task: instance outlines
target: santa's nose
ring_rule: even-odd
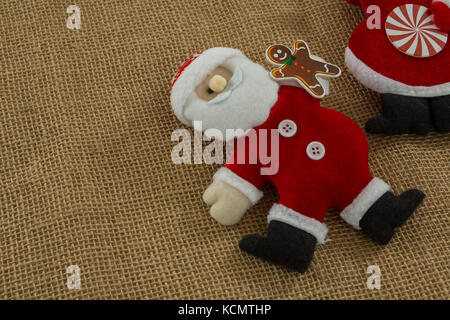
[[[227,85],[227,81],[223,76],[217,75],[215,75],[210,79],[209,84],[209,88],[213,91],[217,93],[224,91]]]

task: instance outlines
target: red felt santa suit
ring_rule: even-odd
[[[350,119],[338,112],[320,106],[320,100],[312,96],[303,89],[289,86],[280,86],[278,99],[265,123],[254,129],[259,141],[244,136],[239,140],[246,139],[245,143],[235,142],[235,151],[225,168],[220,169],[213,178],[217,180],[221,180],[233,186],[242,192],[255,204],[262,196],[260,187],[267,181],[273,183],[279,194],[279,203],[273,206],[267,220],[277,220],[291,225],[308,232],[316,237],[319,243],[324,243],[328,228],[322,223],[328,209],[333,207],[343,210],[342,217],[355,227],[359,229],[359,221],[368,208],[380,197],[390,189],[388,185],[370,174],[368,166],[368,147],[366,137],[360,128]],[[279,131],[279,159],[278,172],[272,175],[263,175],[260,169],[271,167],[264,160],[249,165],[250,154],[259,156],[259,146],[266,141],[266,135],[261,136],[261,132],[268,132],[272,129]],[[246,163],[239,163],[236,154],[247,154]],[[272,142],[268,133],[268,146]]]
[[[345,0],[351,3],[362,7],[368,16],[353,32],[346,50],[346,63],[349,69],[361,83],[375,91],[415,97],[436,97],[450,94],[450,46],[446,35],[450,28],[450,0]],[[410,37],[403,26],[407,25],[417,26],[420,22],[411,20],[418,17],[423,19],[429,29],[418,38]],[[381,29],[369,29],[367,22],[376,11],[372,11],[374,5],[380,7],[381,19]],[[404,20],[404,24],[399,24],[394,21],[387,25],[392,34],[390,39],[386,31],[386,21],[389,15],[393,15],[394,20]],[[403,7],[410,4],[425,7],[421,9],[417,6]],[[401,12],[397,15],[392,12],[397,9]]]
[[[242,137],[236,132],[235,149],[226,166],[218,170],[214,176],[214,181],[203,194],[205,202],[211,206],[211,215],[218,221],[226,225],[236,224],[248,208],[256,203],[263,195],[260,189],[265,182],[271,182],[277,189],[280,199],[271,209],[268,216],[269,225],[266,238],[253,234],[244,236],[238,245],[241,249],[267,261],[288,266],[299,272],[305,272],[310,264],[317,243],[325,243],[327,228],[323,221],[328,209],[334,207],[341,210],[341,217],[352,226],[365,232],[378,244],[388,244],[394,233],[394,229],[402,225],[411,215],[424,198],[422,191],[413,189],[396,196],[390,191],[390,187],[380,179],[372,177],[368,167],[368,144],[362,131],[352,120],[337,112],[320,106],[320,101],[302,88],[291,86],[281,86],[272,80],[264,68],[250,61],[238,50],[227,48],[211,48],[186,62],[174,78],[172,83],[171,102],[175,115],[187,125],[193,126],[195,121],[201,120],[205,125],[205,137],[210,129],[222,136],[235,129],[248,130]],[[234,72],[226,89],[213,99],[201,98],[207,80],[208,94],[214,91],[212,80],[221,73],[219,67],[225,66]]]

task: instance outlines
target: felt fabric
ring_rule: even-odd
[[[423,200],[425,196],[424,193],[418,190],[413,189],[404,192],[400,196],[396,196],[391,192],[387,192],[369,209],[360,222],[361,229],[373,239],[377,243],[381,245],[387,245],[393,236],[396,228],[402,226],[414,212],[416,208]]]
[[[390,186],[380,179],[378,178],[373,178],[369,183],[353,201],[353,202],[342,211],[340,215],[344,220],[351,225],[356,229],[361,230],[359,223],[362,218],[373,205],[375,203],[387,192],[390,190]]]
[[[348,44],[350,50],[347,54],[352,54],[359,60],[358,64],[364,64],[361,68],[353,64],[348,64],[350,69],[359,80],[365,85],[375,91],[402,94],[414,95],[416,91],[418,96],[429,96],[427,90],[432,91],[434,96],[446,95],[450,94],[450,84],[440,88],[438,91],[432,87],[450,83],[450,72],[442,72],[446,67],[450,65],[450,45],[447,44],[441,52],[432,57],[420,59],[409,56],[401,52],[391,44],[386,34],[385,25],[386,19],[392,10],[399,6],[406,4],[416,4],[430,8],[433,0],[393,0],[389,1],[379,0],[361,0],[360,3],[364,11],[371,5],[376,5],[380,7],[381,11],[381,29],[368,29],[367,24],[368,17],[358,25],[352,34]],[[403,89],[392,85],[391,81],[387,86],[380,86],[378,82],[383,81],[383,77],[413,87],[422,87],[419,89],[411,89],[411,93],[405,93]],[[359,72],[362,67],[369,68],[375,72],[369,77],[364,76],[368,71],[362,74]],[[348,59],[346,60],[357,63],[356,59]]]
[[[446,133],[450,132],[450,95],[439,97],[429,99],[431,116],[432,121],[437,132],[442,133]]]
[[[412,86],[388,77],[378,72],[370,67],[357,57],[351,49],[347,47],[345,50],[345,63],[350,73],[364,85],[377,92],[387,94],[394,94],[415,97],[435,97],[447,94],[450,92],[450,82],[448,82],[432,86]]]
[[[283,205],[278,204],[274,204],[270,210],[268,215],[267,220],[269,224],[273,221],[279,221],[301,230],[310,234],[314,236],[319,244],[325,243],[326,237],[328,232],[328,228],[325,224],[320,222],[313,218],[302,215],[300,212],[297,212]]]
[[[382,97],[382,115],[369,119],[366,125],[366,131],[370,133],[398,134],[411,133],[422,135],[424,135],[428,133],[431,127],[431,120],[428,100],[426,98],[410,97],[392,94],[384,94]]]
[[[443,0],[434,0],[432,4],[431,5],[431,9],[434,14],[434,20],[437,26],[441,29],[445,31],[450,31],[450,2],[447,0],[441,1]]]
[[[194,91],[197,86],[216,68],[221,65],[227,60],[233,57],[242,56],[242,53],[236,49],[218,47],[207,50],[190,58],[183,64],[175,75],[172,82],[171,89],[171,104],[176,115],[180,121],[187,125],[191,125],[190,121],[184,117],[184,108],[187,99]]]
[[[279,221],[271,221],[269,225],[266,238],[255,234],[245,236],[239,243],[239,247],[244,251],[264,260],[273,263],[287,266],[298,272],[302,273],[306,272],[311,262],[317,242],[316,238],[309,233]]]
[[[279,204],[291,209],[305,216],[310,217],[322,222],[328,209],[334,207],[342,209],[346,208],[372,179],[368,166],[368,150],[367,141],[363,132],[354,122],[345,116],[333,110],[321,107],[320,100],[313,97],[305,90],[301,88],[286,86],[281,86],[278,100],[272,108],[269,118],[266,122],[254,129],[258,139],[250,139],[246,136],[239,138],[247,143],[235,142],[235,151],[226,166],[230,170],[260,190],[264,182],[269,181],[275,186],[280,196]],[[260,148],[261,132],[273,130],[278,130],[280,123],[287,118],[297,124],[297,133],[291,137],[279,136],[278,147],[278,170],[276,174],[266,175],[261,174],[261,169],[273,167],[273,163],[264,163],[260,157]],[[307,153],[307,146],[315,140],[325,145],[326,155],[320,160],[312,160]],[[236,154],[246,156],[245,164],[239,163]],[[267,134],[268,146],[271,146],[272,140],[271,136]],[[252,157],[258,159],[257,163],[251,164]]]
[[[238,190],[248,198],[252,205],[255,205],[263,196],[263,192],[256,187],[251,183],[245,180],[236,174],[232,171],[224,167],[218,170],[213,177],[213,181],[222,181],[230,185]]]
[[[237,223],[241,220],[243,216],[251,206],[252,204],[248,198],[236,188],[225,182],[221,181],[216,181],[211,185],[210,185],[203,195],[203,199],[207,205],[211,205],[210,214],[216,221],[223,225],[229,226]]]
[[[237,244],[244,235],[252,233],[265,234],[267,213],[278,197],[274,188],[268,185],[263,188],[265,195],[235,227],[224,227],[214,222],[201,198],[213,175],[222,165],[176,165],[171,160],[170,152],[178,142],[170,141],[174,129],[187,129],[193,138],[193,130],[181,125],[172,111],[168,94],[172,78],[188,55],[219,45],[238,48],[253,60],[270,68],[264,56],[266,48],[275,43],[291,43],[301,36],[315,52],[343,68],[343,76],[332,81],[331,93],[321,104],[351,117],[361,127],[380,110],[379,96],[360,84],[345,69],[343,53],[351,31],[363,18],[363,11],[342,1],[306,0],[286,0],[283,5],[265,0],[207,1],[127,1],[121,0],[99,1],[76,0],[81,10],[81,30],[68,30],[65,25],[67,3],[47,0],[0,0],[0,298],[5,299],[319,299],[448,299],[450,293],[448,283],[450,247],[449,199],[450,189],[450,135],[438,135],[433,131],[426,137],[409,136],[387,137],[368,135],[371,171],[399,191],[415,186],[427,193],[427,199],[387,248],[381,248],[360,232],[355,232],[332,210],[325,219],[332,241],[317,248],[309,271],[302,275],[261,261],[239,250]],[[382,273],[381,290],[368,290],[366,269],[371,265],[378,265]],[[81,268],[81,290],[68,290],[66,268],[75,264]]]
[[[198,131],[203,131],[206,138],[211,138],[219,135],[218,139],[223,140],[231,140],[235,137],[244,135],[246,131],[262,123],[268,118],[271,108],[277,99],[278,95],[279,84],[272,80],[268,72],[263,66],[252,61],[246,57],[239,56],[228,59],[220,66],[229,70],[232,74],[229,85],[223,94],[227,97],[219,103],[215,104],[211,104],[215,99],[220,97],[220,95],[209,101],[205,100],[197,90],[192,94],[188,91],[181,92],[186,102],[183,115],[187,119],[191,121],[191,126],[195,125],[195,121],[201,120],[201,128],[197,128]],[[204,78],[202,74],[197,74],[202,80],[202,89],[206,91],[209,84],[207,82],[208,78]]]
[[[450,130],[450,95],[433,98],[422,98],[412,97],[390,94],[384,94],[382,98],[382,115],[371,118],[366,124],[366,131],[370,133],[382,133],[391,135],[409,133],[413,134],[424,135],[428,133],[433,125],[438,133],[448,133]]]

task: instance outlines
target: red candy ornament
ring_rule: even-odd
[[[407,4],[398,7],[391,12],[387,18],[385,27],[387,35],[393,46],[405,54],[418,58],[426,58],[434,56],[443,50],[448,40],[448,34],[440,29],[435,25],[432,12],[426,7],[413,4]]]

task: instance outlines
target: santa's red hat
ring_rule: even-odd
[[[196,55],[186,61],[181,67],[172,80],[171,93],[171,101],[172,107],[177,118],[185,124],[191,126],[191,122],[186,119],[183,114],[184,108],[188,98],[189,98],[196,88],[212,71],[232,57],[243,56],[242,52],[236,49],[217,47],[206,50],[202,53]]]

